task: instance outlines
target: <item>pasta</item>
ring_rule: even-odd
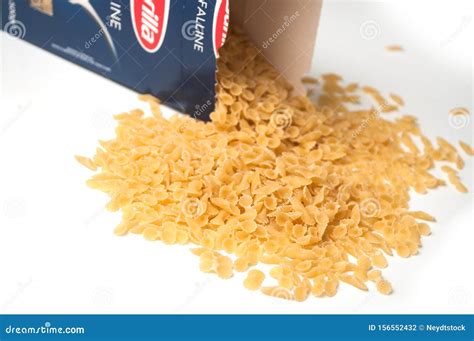
[[[93,171],[97,171],[97,167],[92,159],[86,157],[80,156],[75,156],[76,160],[81,164],[89,169]]]
[[[218,59],[217,102],[209,124],[179,115],[166,119],[161,114],[158,100],[149,96],[140,97],[149,104],[152,115],[136,110],[114,116],[118,123],[115,139],[101,142],[94,158],[76,157],[77,161],[97,173],[87,182],[90,187],[104,191],[112,198],[107,208],[122,212],[122,221],[115,230],[116,235],[141,234],[147,240],[172,244],[193,245],[192,253],[198,257],[200,270],[226,279],[233,277],[234,272],[247,272],[244,282],[246,288],[272,297],[303,301],[309,296],[335,296],[341,282],[365,291],[374,282],[379,293],[390,294],[393,289],[380,270],[388,266],[387,256],[410,257],[418,252],[422,237],[431,234],[428,223],[436,220],[427,212],[409,210],[410,189],[425,193],[446,183],[430,173],[440,161],[444,163],[442,169],[456,188],[463,192],[468,190],[460,182],[458,172],[448,164],[462,169],[463,163],[455,147],[443,139],[437,139],[437,148],[421,132],[414,117],[405,115],[386,120],[382,113],[397,111],[404,103],[399,96],[391,94],[392,105],[374,88],[353,83],[344,86],[341,76],[327,73],[319,79],[305,77],[304,83],[322,88],[319,98],[314,104],[308,97],[292,95],[292,88],[239,30],[231,33]],[[352,108],[365,93],[376,101],[380,108]],[[470,146],[461,141],[461,148],[469,155],[473,154]],[[259,267],[263,264],[271,266],[267,276]],[[418,148],[416,140],[421,140],[423,148]]]
[[[467,142],[460,141],[459,143],[464,152],[470,156],[474,156],[474,152],[473,148],[466,143]]]
[[[388,295],[392,293],[392,288],[391,284],[387,281],[383,279],[380,279],[380,280],[376,282],[376,285],[377,289],[381,294]]]
[[[265,278],[265,276],[263,272],[259,270],[254,269],[249,271],[245,280],[244,281],[244,285],[247,289],[252,290],[258,290],[260,287],[262,283]]]
[[[404,101],[401,97],[397,95],[392,93],[391,95],[390,93],[390,97],[393,102],[394,102],[399,106],[403,106],[405,105]]]
[[[399,45],[390,45],[386,47],[386,50],[393,52],[399,52],[404,51],[403,47]]]
[[[368,280],[372,281],[377,282],[381,279],[382,275],[382,272],[380,270],[376,269],[374,269],[369,272],[367,276]]]

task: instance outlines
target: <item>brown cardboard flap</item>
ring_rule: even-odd
[[[300,80],[302,76],[310,70],[322,4],[322,0],[232,0],[230,6],[231,24],[235,23],[243,28],[265,56],[295,88],[297,92],[302,93],[303,87]]]

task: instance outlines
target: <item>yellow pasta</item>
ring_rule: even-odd
[[[385,295],[388,295],[392,293],[392,288],[391,284],[387,280],[381,279],[376,283],[377,290],[381,293]]]
[[[157,229],[153,228],[147,228],[143,230],[143,236],[146,240],[153,241],[158,239],[159,235]],[[117,233],[117,230],[116,231]]]
[[[405,104],[403,99],[398,95],[392,93],[391,95],[390,93],[390,96],[391,100],[397,104],[399,106],[404,106]]]
[[[332,275],[329,275],[329,277],[326,282],[324,286],[324,291],[327,296],[333,296],[336,294],[339,284],[339,282],[337,278]]]
[[[348,92],[352,92],[356,91],[359,87],[360,86],[356,83],[352,83],[348,85],[347,85],[345,89]]]
[[[97,170],[97,166],[92,159],[86,157],[80,156],[75,156],[75,159],[84,166],[93,171],[95,171]]]
[[[239,272],[243,272],[247,270],[249,266],[249,262],[248,259],[244,258],[237,258],[234,263],[234,269]]]
[[[310,292],[307,286],[299,286],[294,289],[294,300],[301,302],[306,300],[308,297]]]
[[[340,280],[357,288],[364,291],[367,291],[368,289],[364,282],[355,276],[347,274],[342,274],[339,278]]]
[[[216,272],[219,277],[225,279],[232,277],[233,273],[233,265],[232,261],[230,257],[224,256],[219,255],[217,259]]]
[[[191,245],[193,254],[199,257],[200,270],[226,279],[233,277],[234,271],[245,273],[244,287],[273,297],[304,302],[310,294],[317,297],[336,295],[340,283],[368,291],[367,281],[375,282],[379,293],[388,294],[393,290],[379,270],[388,266],[387,256],[409,257],[417,253],[423,237],[430,234],[430,227],[423,221],[434,222],[434,217],[422,211],[410,211],[409,206],[411,189],[424,194],[445,183],[430,172],[443,161],[442,169],[457,190],[467,192],[453,167],[463,169],[464,163],[453,144],[439,137],[437,148],[422,133],[414,116],[405,116],[392,120],[384,119],[385,113],[396,111],[404,104],[400,96],[390,94],[391,105],[376,88],[366,86],[361,89],[357,83],[344,84],[341,75],[325,74],[319,79],[307,77],[303,81],[322,90],[316,103],[307,97],[292,95],[292,87],[265,59],[245,36],[237,30],[231,33],[218,58],[217,101],[210,122],[203,122],[181,115],[163,118],[158,100],[150,96],[141,96],[150,106],[151,115],[140,110],[115,115],[118,125],[115,139],[101,142],[94,158],[76,157],[77,161],[96,173],[87,183],[90,187],[104,191],[111,199],[107,209],[122,212],[122,220],[115,230],[116,235],[141,234],[147,240],[171,244]],[[377,108],[366,108],[359,99],[367,95],[376,102]],[[461,148],[469,155],[473,154],[472,148],[460,141]],[[261,269],[262,263],[270,266],[268,273]],[[265,277],[274,283],[262,287]],[[423,149],[415,144],[420,138]]]
[[[390,45],[386,47],[386,50],[393,52],[399,52],[404,51],[403,47],[399,45]]]
[[[456,189],[458,191],[462,193],[467,193],[468,189],[462,183],[459,179],[457,172],[457,171],[452,168],[448,166],[445,165],[441,167],[441,170],[447,174],[448,176],[449,181]]]
[[[247,289],[252,290],[258,290],[260,287],[265,278],[265,277],[264,273],[259,270],[254,269],[249,271],[245,280],[244,281],[244,285]]]
[[[173,223],[165,223],[163,227],[162,234],[162,239],[165,244],[172,244],[176,243],[176,240],[177,230]]]
[[[426,221],[435,222],[436,220],[434,217],[425,212],[421,211],[414,211],[408,213],[417,219],[418,219]]]
[[[377,252],[373,257],[373,264],[377,267],[382,268],[386,268],[388,265],[387,261],[385,257],[382,252]]]
[[[462,141],[459,142],[459,143],[464,152],[470,156],[474,156],[474,150],[471,146],[466,143]]]
[[[368,280],[372,281],[377,282],[381,279],[382,275],[381,271],[376,269],[369,271],[367,278],[368,276]]]
[[[410,250],[410,248],[405,244],[402,243],[397,246],[396,247],[396,251],[399,256],[405,258],[409,257],[411,253]]]
[[[318,79],[313,77],[307,76],[306,76],[302,78],[302,82],[305,84],[317,84],[319,83]]]

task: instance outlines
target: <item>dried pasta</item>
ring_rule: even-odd
[[[459,143],[461,147],[466,154],[470,156],[474,156],[474,149],[469,145],[465,142],[464,141],[460,141]]]
[[[115,231],[117,235],[140,234],[147,240],[173,244],[193,245],[192,253],[199,257],[200,270],[228,279],[236,272],[248,272],[243,285],[271,297],[303,301],[309,296],[335,296],[341,282],[365,291],[374,285],[381,294],[391,294],[391,283],[383,278],[381,269],[388,267],[387,256],[409,257],[416,254],[421,245],[421,237],[431,234],[428,223],[436,220],[429,213],[409,210],[410,189],[423,193],[446,184],[431,173],[439,162],[461,166],[456,148],[443,139],[439,139],[437,148],[421,132],[414,117],[403,116],[386,120],[382,113],[397,111],[404,101],[396,95],[389,96],[396,105],[389,105],[377,89],[353,83],[344,86],[341,76],[327,73],[319,79],[306,77],[304,83],[321,86],[321,93],[316,104],[304,96],[292,96],[292,88],[264,58],[241,32],[233,31],[221,51],[218,65],[217,104],[208,124],[178,114],[166,120],[161,114],[158,101],[150,96],[141,97],[149,103],[152,116],[138,109],[115,116],[118,123],[115,139],[101,142],[93,159],[78,157],[79,162],[97,173],[87,182],[91,187],[105,192],[112,198],[108,208],[122,213],[122,221]],[[382,106],[380,110],[353,106],[365,93]],[[458,190],[468,191],[460,182],[457,170],[446,165],[442,168]],[[471,156],[472,148],[463,142],[460,147]],[[259,268],[261,264],[271,265],[268,275]],[[422,150],[414,143],[418,138],[423,144]]]
[[[244,285],[247,289],[252,290],[258,290],[260,287],[265,278],[265,276],[263,272],[259,270],[255,269],[249,271],[245,280],[244,281]]]
[[[403,47],[399,45],[388,45],[390,46],[386,46],[386,50],[393,52],[400,52],[404,51]]]
[[[397,104],[399,106],[404,106],[405,104],[403,99],[398,95],[392,93],[391,95],[390,93],[390,96],[391,100]]]

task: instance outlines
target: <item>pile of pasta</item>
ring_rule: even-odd
[[[413,115],[387,119],[382,116],[397,112],[404,102],[397,94],[386,98],[375,89],[354,84],[344,85],[341,78],[334,74],[323,75],[321,79],[303,78],[309,89],[308,96],[294,96],[290,86],[241,32],[233,32],[222,49],[218,65],[217,103],[210,122],[203,122],[180,114],[167,119],[162,116],[158,100],[144,95],[150,106],[151,116],[138,109],[114,116],[118,123],[114,140],[102,141],[93,158],[77,157],[80,162],[97,173],[87,182],[89,186],[107,193],[111,198],[108,209],[122,212],[122,220],[115,230],[116,235],[140,234],[150,241],[159,240],[166,244],[190,244],[192,252],[200,258],[200,270],[228,279],[236,272],[246,272],[244,287],[275,297],[303,301],[311,294],[318,297],[335,295],[341,281],[364,291],[372,284],[381,294],[390,294],[393,288],[381,271],[388,266],[387,256],[409,257],[418,253],[422,237],[430,234],[429,222],[436,221],[429,213],[409,210],[410,190],[423,193],[447,183],[430,172],[441,161],[447,178],[461,193],[467,191],[456,174],[465,165],[456,148],[440,137],[435,145],[422,134]],[[355,109],[362,96],[372,99],[375,104]],[[462,142],[463,152],[473,155],[473,149]],[[312,101],[312,91],[320,97]]]

